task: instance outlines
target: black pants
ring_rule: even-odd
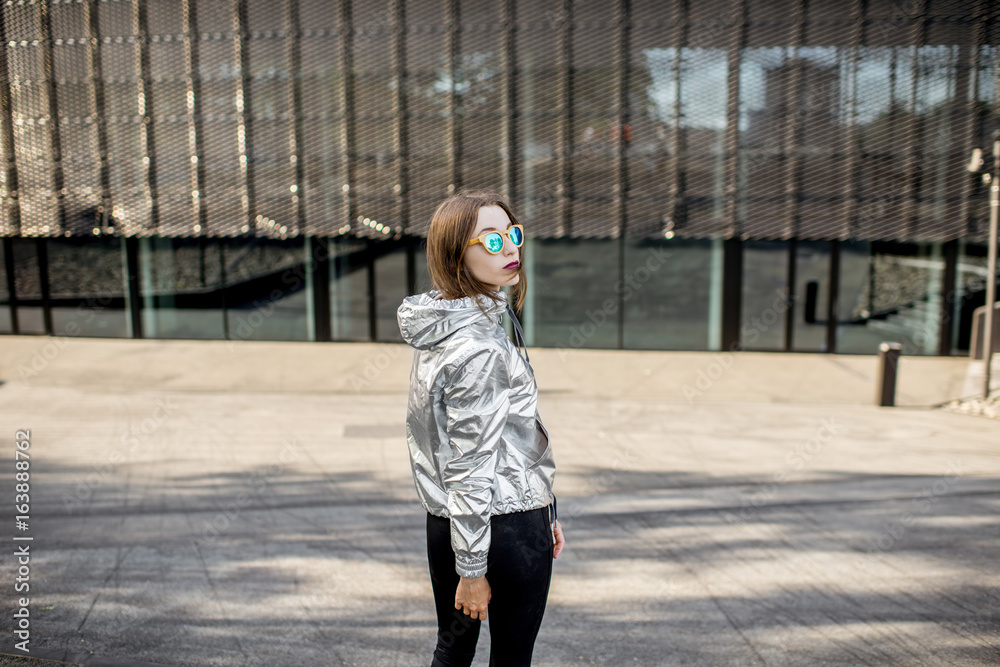
[[[532,510],[491,516],[491,543],[487,563],[487,577],[492,596],[487,611],[491,637],[490,667],[530,667],[533,649],[545,609],[552,574],[554,541],[549,522],[549,506]],[[473,619],[455,606],[455,595],[460,578],[455,569],[455,556],[451,546],[450,519],[427,514],[427,539],[429,564],[438,622],[437,643],[431,667],[468,667],[473,661],[480,632],[481,619]]]

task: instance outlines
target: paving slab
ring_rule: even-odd
[[[903,358],[897,408],[873,406],[875,357],[801,354],[529,350],[541,389],[539,410],[553,438],[557,494],[568,545],[556,562],[548,605],[535,650],[533,665],[983,665],[1000,663],[1000,422],[936,408],[961,393],[968,371],[967,359]],[[403,433],[411,352],[400,345],[63,340],[29,337],[0,338],[0,430],[9,449],[0,497],[12,499],[14,431],[31,429],[31,646],[42,658],[88,664],[229,665],[429,665],[436,625],[426,555],[424,512],[416,500]],[[0,653],[15,654],[11,612],[0,620]],[[18,565],[8,554],[0,562],[0,585],[12,588]],[[489,621],[483,625],[475,666],[489,664]],[[18,372],[39,353],[45,361],[34,374]],[[12,515],[3,540],[15,545]]]

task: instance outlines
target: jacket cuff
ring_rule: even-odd
[[[487,573],[487,556],[481,558],[472,560],[462,560],[456,555],[455,567],[456,571],[460,576],[468,578],[477,578]]]

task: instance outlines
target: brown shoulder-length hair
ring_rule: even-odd
[[[442,294],[442,298],[450,300],[483,294],[497,303],[488,286],[474,277],[465,264],[464,255],[477,224],[479,209],[486,206],[497,206],[505,212],[513,225],[519,222],[501,195],[495,192],[480,190],[463,190],[441,202],[433,215],[427,235],[427,261],[429,273],[434,285]],[[524,245],[520,247],[521,264],[518,270],[519,280],[508,295],[508,302],[516,312],[521,312],[527,291],[526,274],[524,267]]]

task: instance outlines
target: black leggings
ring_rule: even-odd
[[[487,611],[491,637],[490,667],[530,667],[533,649],[545,609],[552,574],[554,541],[549,522],[549,505],[538,509],[491,516],[491,544],[488,556],[486,577],[491,588],[491,598]],[[451,546],[450,519],[427,514],[427,537],[429,565],[438,622],[437,643],[431,667],[468,667],[473,661],[480,632],[481,619],[473,619],[455,606],[455,595],[460,578],[455,569],[455,556]]]

